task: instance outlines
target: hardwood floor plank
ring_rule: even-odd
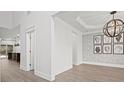
[[[35,75],[34,75],[33,71],[26,71],[20,70],[19,65],[19,63],[11,61],[5,60],[1,60],[2,65],[1,63],[2,67],[2,74],[1,81],[4,82],[46,82],[47,80],[41,78]]]
[[[73,69],[67,71],[56,76],[56,80],[54,81],[58,82],[56,81],[64,82],[62,81],[69,82],[67,81],[76,82],[74,81],[79,82],[123,82],[124,80],[124,68],[116,68],[112,67],[100,66],[94,65],[82,64],[78,66],[74,66]]]
[[[124,69],[122,68],[118,68],[102,66],[90,65],[86,64],[82,64],[78,66],[75,66],[71,69],[60,74],[56,76],[56,80],[52,81],[55,82],[123,82],[124,80]],[[34,75],[33,71],[26,71],[20,70],[19,65],[20,64],[12,61],[4,60],[0,60],[0,81],[3,82],[48,82],[48,81],[42,78],[35,75]]]

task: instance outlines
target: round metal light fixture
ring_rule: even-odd
[[[123,32],[124,26],[124,22],[120,19],[114,19],[114,14],[118,12],[115,11],[113,11],[109,14],[113,15],[113,19],[106,23],[103,28],[103,32],[106,36],[111,37],[115,37],[119,35]]]

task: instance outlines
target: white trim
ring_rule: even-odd
[[[65,24],[71,29],[73,30],[73,32],[77,33],[78,32],[82,33],[82,31],[78,30],[78,29],[72,26],[63,20],[57,17],[53,17],[56,18],[60,20]]]
[[[77,22],[87,29],[98,29],[103,28],[103,24],[101,25],[94,25],[96,26],[92,25],[89,25],[84,22],[83,19],[82,19],[78,16],[76,19]]]
[[[93,31],[90,30],[86,32],[82,32],[82,35],[87,35],[91,34],[102,33],[101,30],[101,29],[97,30],[91,30]]]
[[[64,70],[57,72],[54,74],[56,75],[60,74],[64,72],[73,68],[73,65],[72,67],[73,64],[72,65],[66,68],[64,68]]]
[[[55,80],[55,76],[53,75],[48,75],[39,71],[35,71],[35,75],[36,75],[49,81],[51,81]]]
[[[35,27],[35,31],[34,32],[35,36],[34,37],[35,41],[34,52],[34,56],[35,54],[34,58],[35,62],[34,63],[34,70],[35,72],[37,61],[37,32],[36,34],[37,30],[36,25]]]
[[[30,71],[25,67],[27,66],[20,65],[20,69],[26,71]]]
[[[61,12],[59,11],[53,11],[55,12],[51,13],[51,16],[55,16]]]
[[[76,66],[81,64],[83,63],[76,63],[72,65],[76,65]]]
[[[87,30],[87,32],[82,32],[83,34],[82,35],[94,34],[98,33],[102,33],[102,27],[101,29],[91,30]]]
[[[35,31],[35,25],[32,25],[28,27],[27,26],[26,30],[27,34],[29,32]]]
[[[124,65],[118,64],[105,63],[99,62],[100,63],[96,62],[83,61],[82,64],[88,64],[95,65],[104,66],[113,67],[124,68]]]
[[[83,30],[87,30],[84,32],[82,30],[78,30],[78,29],[72,26],[63,20],[57,17],[53,17],[56,18],[57,18],[62,21],[67,25],[68,25],[68,27],[72,29],[74,33],[75,31],[75,33],[79,32],[83,35],[93,34],[97,33],[101,33],[101,28],[97,29],[93,29],[88,31],[88,30],[84,28]]]
[[[27,33],[35,32],[34,33],[35,44],[34,47],[34,61],[35,59],[34,66],[34,71],[36,68],[36,29],[35,25],[31,25],[27,27],[26,30],[26,34],[25,32],[26,36],[26,56],[27,54],[28,56],[27,45]],[[27,56],[26,57],[27,67],[28,71],[30,71],[30,67],[28,61],[27,60]]]
[[[55,66],[54,61],[54,37],[55,31],[54,33],[55,29],[54,27],[55,25],[53,16],[50,17],[51,25],[51,74],[52,74],[56,73],[54,71],[54,66],[55,68],[54,64]]]
[[[73,65],[78,65],[77,62],[73,62]]]

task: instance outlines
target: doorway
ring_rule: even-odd
[[[27,41],[26,40],[27,48],[27,66],[29,71],[34,71],[35,69],[35,55],[36,57],[35,52],[35,32],[34,27],[31,27],[31,29],[30,27],[26,33],[26,37]]]

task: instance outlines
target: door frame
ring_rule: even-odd
[[[27,41],[28,36],[27,38],[28,33],[34,32],[34,45],[35,43],[34,48],[34,72],[36,69],[36,30],[34,25],[29,26],[26,30],[26,61],[27,65],[26,64],[27,68],[27,72],[28,71],[32,70],[30,68],[30,62],[28,60],[28,56],[27,55],[29,55],[28,51],[29,52],[28,50]]]

